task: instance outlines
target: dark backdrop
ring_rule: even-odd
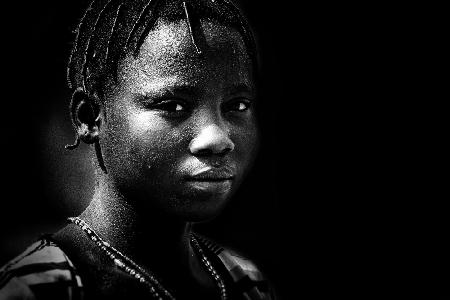
[[[298,1],[247,1],[242,4],[257,34],[262,60],[262,150],[255,170],[242,190],[222,216],[209,225],[197,228],[219,241],[233,246],[256,261],[274,283],[283,299],[324,299],[329,296],[343,296],[347,298],[396,297],[424,292],[425,298],[440,299],[448,294],[449,249],[448,245],[448,160],[444,154],[448,116],[435,100],[447,100],[435,91],[446,77],[437,70],[441,62],[436,56],[444,38],[436,33],[445,19],[434,15],[440,8],[429,9],[412,5],[320,3],[314,4]],[[65,68],[73,37],[72,31],[87,1],[19,1],[2,3],[1,34],[2,129],[1,150],[2,165],[0,223],[0,264],[17,254],[40,233],[51,232],[63,226],[66,217],[80,211],[86,205],[92,190],[91,176],[86,145],[71,153],[62,148],[74,138],[67,110],[69,97],[65,76]]]

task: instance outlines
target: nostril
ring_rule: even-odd
[[[194,155],[201,156],[209,156],[213,154],[213,151],[210,149],[198,149],[195,151],[191,151]]]
[[[225,148],[220,152],[218,153],[217,154],[222,156],[232,151],[234,147],[230,147],[232,146]]]
[[[192,143],[189,148],[190,152],[195,155],[200,156],[210,156],[212,155],[223,156],[234,150],[234,145],[231,141],[231,143],[227,143],[226,145],[204,145],[200,146],[196,143]]]
[[[210,126],[203,128],[199,133],[191,142],[189,146],[190,152],[195,155],[224,155],[234,149],[234,144],[226,132],[226,131],[217,126]]]

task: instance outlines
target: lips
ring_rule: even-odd
[[[186,183],[189,188],[199,192],[205,193],[213,195],[226,194],[231,190],[232,184],[234,178],[234,174],[233,169],[229,168],[215,168],[207,167],[194,172],[189,175],[185,177]]]
[[[234,179],[234,172],[231,168],[227,167],[219,168],[213,168],[207,167],[194,172],[190,175],[189,175],[184,178],[188,181],[211,182],[219,182],[223,181],[232,180]]]

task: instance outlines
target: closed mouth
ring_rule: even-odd
[[[208,182],[219,182],[224,181],[231,180],[234,178],[232,177],[193,177],[189,178],[186,178],[187,181],[191,181]]]
[[[221,182],[225,181],[232,180],[234,179],[234,175],[232,171],[231,170],[227,168],[223,169],[211,169],[209,168],[196,173],[192,174],[194,175],[187,176],[184,178],[188,181],[209,182]]]

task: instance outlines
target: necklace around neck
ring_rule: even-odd
[[[122,253],[100,237],[85,221],[78,217],[68,218],[69,221],[79,226],[98,247],[113,261],[115,265],[149,288],[152,298],[160,300],[165,299],[175,300],[174,296],[164,287],[153,273],[144,269],[127,256]],[[195,234],[191,233],[191,245],[199,256],[204,266],[208,272],[213,278],[220,292],[221,300],[228,300],[226,288],[224,282],[212,265],[206,256],[197,239]]]

